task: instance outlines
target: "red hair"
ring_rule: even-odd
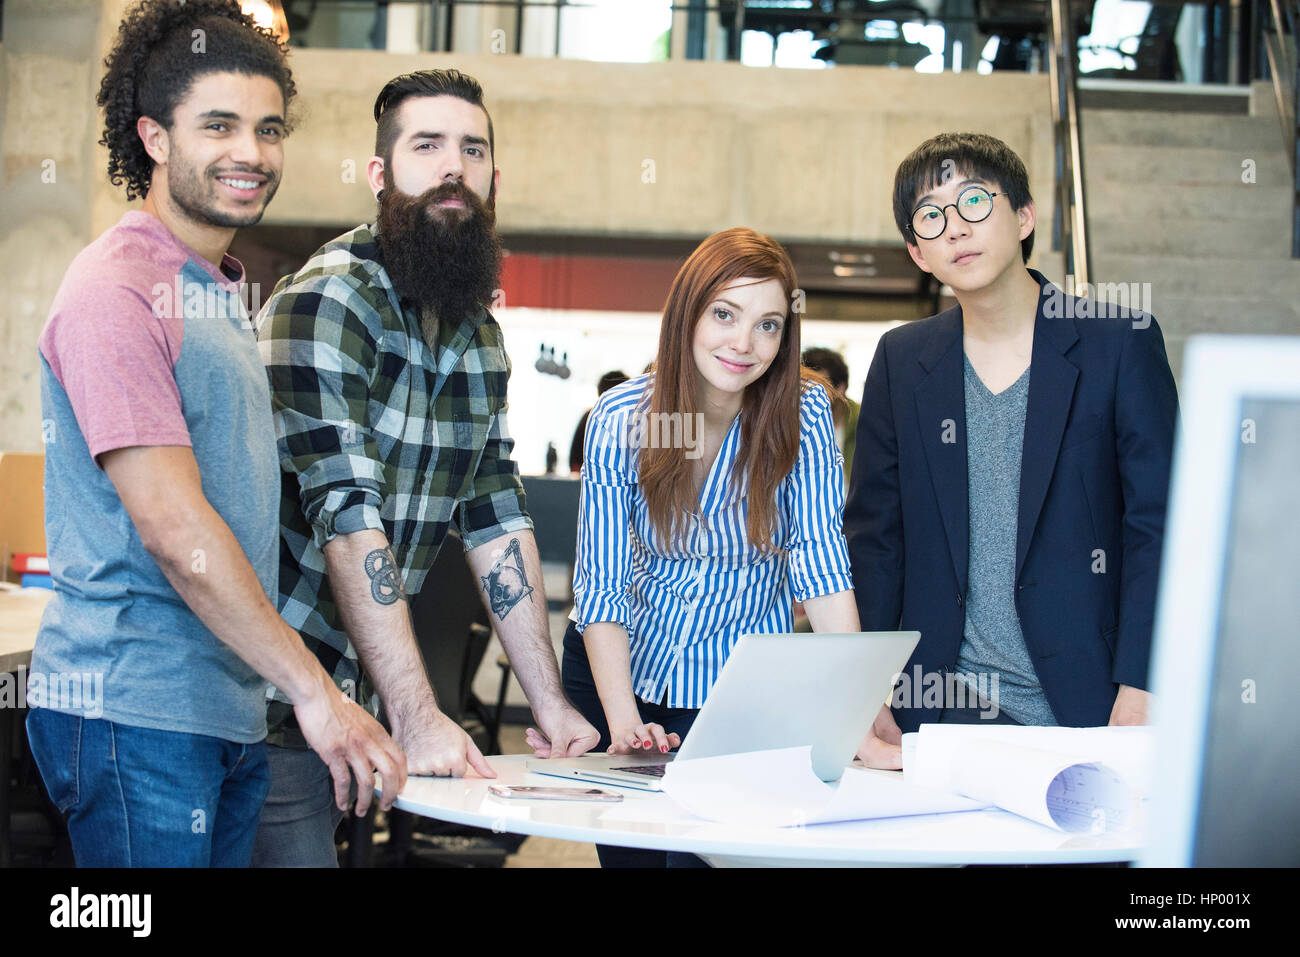
[[[778,486],[793,469],[797,458],[800,435],[799,413],[801,378],[825,385],[821,377],[807,369],[801,377],[799,319],[792,306],[799,287],[794,267],[782,245],[753,229],[737,227],[710,236],[691,255],[673,280],[663,314],[649,413],[654,414],[693,416],[701,409],[696,392],[697,374],[693,351],[695,329],[709,305],[725,287],[739,279],[777,280],[783,288],[787,305],[779,351],[764,374],[745,389],[742,401],[740,447],[732,474],[733,486],[743,475],[748,478],[747,538],[760,549],[773,550]],[[663,541],[672,541],[680,529],[680,522],[697,508],[698,494],[692,462],[678,448],[643,447],[638,475],[653,527]]]

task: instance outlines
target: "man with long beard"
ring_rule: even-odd
[[[394,78],[375,101],[376,154],[368,164],[368,181],[380,205],[376,226],[359,226],[319,249],[299,272],[280,282],[259,316],[259,342],[270,380],[282,469],[280,607],[345,692],[368,700],[377,691],[411,774],[494,776],[472,741],[437,705],[412,630],[407,597],[418,593],[452,522],[456,525],[501,637],[541,728],[527,736],[538,756],[574,756],[591,749],[599,736],[564,697],[552,648],[539,560],[504,418],[509,367],[500,328],[488,312],[502,258],[493,215],[499,173],[494,166],[494,135],[478,82],[454,70],[430,70]],[[336,861],[332,837],[341,814],[330,801],[327,770],[302,741],[289,706],[274,692],[267,705],[272,782],[254,852],[255,866],[332,866]]]

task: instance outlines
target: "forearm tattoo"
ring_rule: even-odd
[[[504,619],[513,607],[526,597],[531,601],[533,589],[528,583],[518,539],[512,539],[505,551],[494,563],[488,574],[480,578],[491,610],[500,620]]]
[[[399,570],[390,547],[371,551],[365,558],[364,563],[366,572],[370,579],[372,596],[376,602],[382,605],[390,605],[400,600],[405,601],[407,597],[403,589]]]

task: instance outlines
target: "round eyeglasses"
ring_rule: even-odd
[[[947,208],[955,208],[961,218],[967,222],[975,223],[986,219],[991,213],[993,206],[993,198],[998,195],[978,186],[970,186],[960,192],[955,203],[942,206],[931,204],[923,204],[912,212],[910,227],[915,238],[928,240],[940,237],[947,228]]]

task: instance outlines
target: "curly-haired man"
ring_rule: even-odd
[[[145,201],[79,254],[65,276],[40,339],[43,414],[47,422],[46,529],[56,595],[45,613],[33,656],[28,737],[50,796],[66,815],[76,861],[82,866],[247,866],[268,786],[265,703],[268,679],[289,698],[304,736],[332,771],[336,801],[345,805],[353,773],[362,781],[357,810],[369,805],[374,770],[383,772],[388,802],[405,781],[405,758],[375,720],[342,696],[299,635],[276,614],[278,463],[266,378],[241,293],[244,268],[226,252],[237,228],[257,223],[280,182],[288,105],[295,91],[282,44],[242,13],[236,0],[143,0],[127,11],[100,87],[111,182]]]

